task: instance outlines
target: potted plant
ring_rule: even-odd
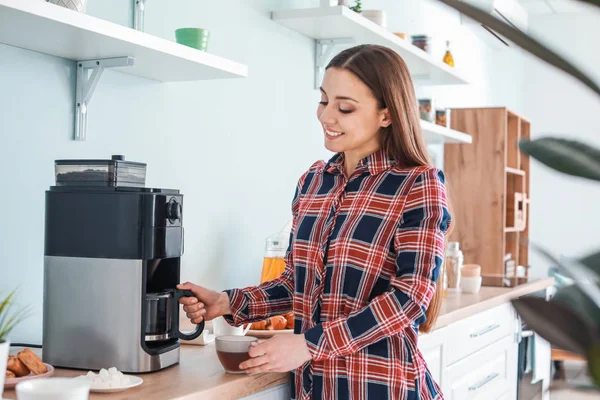
[[[362,5],[361,0],[356,0],[356,2],[354,6],[353,6],[349,8],[357,13],[361,13],[362,11]]]
[[[24,319],[28,316],[28,309],[24,308],[19,310],[14,310],[14,302],[13,302],[16,291],[14,290],[7,295],[7,296],[0,300],[0,398],[1,400],[4,388],[4,382],[6,374],[6,368],[10,344],[8,337],[11,331]]]
[[[557,292],[551,301],[540,298],[524,298],[511,301],[520,316],[531,329],[556,347],[585,357],[588,362],[588,370],[596,388],[600,388],[600,251],[575,259],[560,259],[534,243],[529,243],[530,247],[545,256],[564,278],[557,279]],[[580,142],[554,137],[544,137],[539,139],[522,141],[518,144],[519,149],[534,159],[557,171],[581,179],[600,182],[600,150]],[[536,57],[580,81],[592,92],[600,97],[600,85],[563,57],[548,48],[542,43],[480,9],[460,0],[438,0],[444,3],[496,32]],[[586,3],[600,7],[600,0],[579,0]],[[590,215],[594,215],[597,210],[590,210]]]

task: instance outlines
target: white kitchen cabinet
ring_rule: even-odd
[[[445,394],[445,398],[449,400],[480,400],[495,399],[498,394],[510,392],[513,381],[511,375],[516,368],[516,363],[513,367],[510,363],[515,359],[510,354],[516,351],[513,337],[507,336],[496,343],[481,350],[463,359],[448,367],[447,372],[448,385],[449,390]]]
[[[515,334],[516,321],[516,317],[511,305],[508,303],[474,315],[470,317],[454,323],[448,327],[451,332],[453,343],[449,348],[448,353],[449,363],[453,363],[490,345],[507,336]]]
[[[420,336],[419,341],[419,348],[427,364],[433,378],[440,386],[443,382],[446,362],[447,346],[448,341],[446,336],[447,332],[447,328],[445,327],[434,331],[430,334]]]
[[[517,372],[518,344],[515,336],[518,321],[514,309],[507,303],[463,319],[419,337],[419,347],[435,381],[439,384],[447,400],[517,400]]]

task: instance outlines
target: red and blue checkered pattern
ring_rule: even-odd
[[[295,399],[367,399],[438,400],[444,397],[433,379],[417,346],[419,325],[425,321],[425,312],[433,296],[443,257],[444,237],[450,223],[443,171],[432,167],[402,168],[380,150],[363,159],[348,179],[343,172],[343,154],[337,154],[327,164],[322,161],[316,163],[300,178],[292,206],[294,221],[284,272],[279,278],[256,287],[228,290],[234,314],[227,319],[238,325],[293,311],[295,318],[295,334],[304,333],[313,360],[293,372],[292,386]]]

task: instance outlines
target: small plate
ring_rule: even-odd
[[[251,336],[259,338],[269,338],[275,335],[282,334],[289,334],[294,332],[293,329],[273,330],[254,330],[250,329],[246,334],[246,336]]]
[[[143,383],[143,379],[139,377],[130,375],[124,375],[130,378],[130,384],[128,385],[118,387],[106,388],[97,388],[91,387],[90,392],[101,393],[112,393],[121,392],[138,386]]]
[[[5,378],[4,389],[12,389],[19,383],[23,381],[35,379],[44,378],[50,377],[54,375],[54,368],[51,364],[44,363],[48,370],[46,373],[37,375],[30,374],[22,377],[12,378]]]

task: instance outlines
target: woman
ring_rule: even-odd
[[[330,62],[324,75],[317,115],[323,129],[326,148],[336,154],[329,162],[317,161],[299,180],[292,205],[293,225],[284,272],[279,278],[256,287],[230,290],[220,293],[187,283],[178,288],[193,290],[198,299],[181,299],[188,317],[195,323],[224,315],[232,324],[239,325],[294,311],[294,335],[279,335],[253,347],[250,352],[251,359],[240,365],[249,373],[293,370],[292,389],[296,399],[442,399],[443,395],[431,376],[417,346],[418,332],[430,330],[439,312],[441,288],[437,284],[443,257],[444,237],[450,222],[443,173],[431,166],[421,134],[414,90],[407,66],[396,53],[386,47],[363,45],[343,51]]]

